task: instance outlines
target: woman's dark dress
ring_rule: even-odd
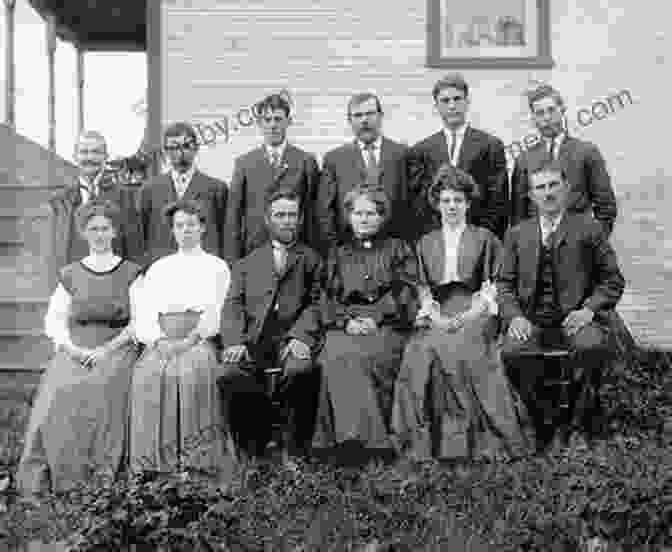
[[[327,330],[324,347],[317,361],[324,369],[315,445],[328,446],[350,439],[357,439],[369,447],[387,446],[394,387],[409,329],[417,309],[415,290],[418,274],[417,262],[413,251],[402,241],[387,236],[367,241],[353,240],[334,251],[328,262],[328,280],[325,293],[324,320]],[[372,317],[378,325],[378,331],[369,335],[348,335],[345,330],[348,319],[355,316]]]
[[[124,447],[132,367],[139,356],[137,349],[132,343],[113,350],[88,369],[59,348],[51,360],[44,374],[31,416],[17,476],[20,488],[27,492],[44,491],[49,478],[54,491],[65,490],[79,483],[86,482],[94,468],[112,476],[119,469]],[[140,266],[122,259],[112,270],[97,273],[79,262],[64,267],[60,273],[60,282],[71,297],[69,324],[70,338],[74,345],[89,348],[101,346],[119,334],[129,322],[130,316],[129,288],[140,272]]]

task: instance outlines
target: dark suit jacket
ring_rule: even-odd
[[[289,251],[285,273],[281,277],[275,273],[271,242],[267,242],[234,264],[231,287],[222,312],[221,321],[221,339],[224,347],[243,344],[253,348],[264,337],[265,325],[270,315],[277,306],[276,314],[278,323],[284,327],[288,338],[296,338],[313,348],[318,345],[320,334],[320,309],[321,285],[324,278],[321,258],[314,250],[299,242]]]
[[[359,145],[356,141],[342,145],[326,153],[323,160],[322,177],[318,194],[318,219],[323,254],[327,253],[330,247],[336,243],[345,241],[348,234],[343,208],[343,201],[346,194],[355,187],[365,185],[367,176],[365,164]],[[383,136],[381,147],[378,178],[378,186],[385,190],[391,201],[392,212],[388,224],[389,234],[402,239],[411,238],[407,231],[408,225],[407,212],[408,189],[406,175],[406,159],[407,147]]]
[[[145,264],[147,265],[157,259],[177,251],[177,246],[169,226],[163,219],[162,210],[166,205],[178,199],[170,173],[165,173],[153,178],[142,187],[140,193],[140,211],[145,249]],[[203,237],[203,249],[209,253],[222,257],[224,237],[223,227],[228,191],[225,183],[196,170],[183,198],[198,200],[203,203],[207,219],[205,233]]]
[[[586,214],[566,212],[556,231],[553,259],[559,303],[563,316],[574,310],[585,306],[600,315],[606,310],[614,308],[623,293],[625,282],[618,265],[617,258],[599,223]],[[533,311],[540,259],[541,235],[538,217],[525,220],[508,231],[505,240],[501,269],[497,280],[498,302],[503,320],[507,324],[516,316],[530,317]]]
[[[579,212],[591,211],[601,223],[610,236],[617,213],[617,206],[615,196],[604,160],[598,148],[591,143],[567,135],[560,147],[558,155],[560,160],[564,161],[570,186],[570,195],[568,201],[568,210]],[[549,159],[546,142],[540,141],[521,154],[516,161],[511,180],[511,221],[513,225],[536,214],[536,209],[528,194],[528,182],[530,169],[537,167]]]
[[[493,281],[498,270],[501,251],[501,243],[497,237],[485,228],[468,225],[465,229],[458,246],[458,257],[457,269],[460,280],[465,283],[475,292],[487,278]],[[443,231],[438,229],[423,236],[417,244],[417,253],[419,262],[421,284],[430,287],[438,284],[443,280],[445,264],[445,244]]]
[[[142,237],[139,213],[137,209],[138,197],[137,189],[119,185],[108,179],[104,178],[99,183],[100,189],[97,198],[115,202],[121,211],[120,232],[113,242],[113,249],[118,255],[137,263],[141,261],[143,256]],[[73,221],[77,207],[75,200],[76,188],[80,185],[77,179],[55,194],[48,202],[50,209],[50,235],[52,243],[49,282],[53,284],[60,268],[80,259],[73,257],[70,248],[73,239],[72,232],[76,230]]]
[[[498,138],[478,129],[468,126],[460,150],[457,166],[472,176],[478,186],[478,197],[472,201],[467,220],[471,224],[487,228],[501,238],[506,228],[508,215],[508,176],[503,142]],[[417,237],[440,226],[440,218],[428,203],[427,192],[440,165],[450,162],[444,131],[439,131],[413,146],[409,152],[408,169],[416,227],[415,232]]]
[[[291,144],[287,144],[281,162],[281,168],[274,171],[268,159],[264,146],[260,146],[236,159],[230,190],[226,219],[226,237],[225,258],[231,263],[249,254],[252,250],[265,242],[268,237],[265,222],[265,197],[272,190],[278,188],[286,188],[297,192],[302,199],[303,224],[298,236],[299,240],[312,245],[315,240],[314,232],[315,224],[314,210],[319,182],[319,169],[314,156]]]

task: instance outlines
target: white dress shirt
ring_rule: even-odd
[[[464,139],[465,133],[469,125],[470,124],[466,123],[460,127],[456,129],[455,135],[456,139],[456,143],[453,158],[451,159],[451,163],[453,166],[457,166],[460,154],[461,149]],[[450,152],[452,145],[452,139],[453,139],[451,130],[444,128],[443,131],[446,139],[447,151]]]
[[[558,160],[560,147],[567,135],[563,132],[551,140],[545,139],[547,151],[550,155],[553,143],[555,146],[553,154],[553,159]]]
[[[285,139],[282,143],[276,146],[272,146],[265,143],[265,148],[268,159],[270,164],[273,165],[273,154],[275,153],[279,163],[283,159],[284,153],[287,145],[287,141]]]
[[[548,217],[544,215],[540,215],[539,220],[541,232],[542,243],[546,244],[548,239],[549,235],[556,231],[563,217],[563,213],[561,213],[553,218]]]
[[[193,164],[185,173],[181,173],[175,170],[176,169],[171,169],[171,175],[172,179],[175,189],[177,195],[180,200],[183,197],[191,181],[196,170]]]
[[[371,147],[373,155],[377,165],[380,165],[380,160],[382,144],[382,136],[380,136],[372,142]],[[367,154],[368,149],[366,144],[363,141],[359,140],[357,142],[361,153],[366,165],[368,163]]]
[[[466,223],[462,223],[454,229],[446,225],[442,229],[445,247],[444,252],[444,275],[441,283],[448,283],[460,280],[458,272],[458,257],[460,240],[466,227]]]
[[[135,328],[136,338],[146,344],[152,344],[164,335],[158,323],[159,313],[176,312],[184,312],[188,310],[198,310],[203,312],[195,331],[203,338],[212,337],[220,331],[220,313],[229,290],[231,274],[228,264],[220,258],[206,252],[200,246],[189,252],[180,251],[163,257],[150,266],[143,280],[141,290],[137,295],[137,314]]]

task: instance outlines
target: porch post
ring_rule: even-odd
[[[84,113],[84,88],[85,84],[84,67],[84,52],[81,45],[77,44],[76,47],[76,85],[77,91],[76,89],[77,129],[78,136],[84,129],[85,124]]]
[[[16,0],[4,0],[5,10],[6,43],[5,54],[6,79],[5,82],[5,97],[6,111],[5,118],[6,124],[12,128],[16,127],[15,103],[16,97],[15,72],[15,8]]]
[[[50,14],[46,19],[46,35],[49,80],[48,85],[48,119],[49,123],[48,146],[49,150],[56,151],[56,124],[55,101],[55,63],[56,39],[56,27],[55,16]]]

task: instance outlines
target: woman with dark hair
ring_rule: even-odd
[[[115,255],[111,245],[119,230],[121,212],[111,201],[92,201],[80,207],[76,213],[77,229],[88,244],[89,254],[80,261],[65,266],[59,272],[59,282],[50,300],[45,320],[45,331],[55,344],[55,353],[45,371],[31,416],[17,476],[20,489],[28,494],[47,490],[62,491],[89,480],[95,468],[111,476],[115,475],[121,464],[126,426],[128,397],[132,367],[138,356],[131,320],[131,287],[140,271],[140,267]]]
[[[219,332],[221,311],[231,280],[228,264],[220,258],[203,250],[201,243],[205,227],[205,218],[199,201],[183,199],[166,206],[164,213],[178,246],[178,251],[159,259],[148,268],[138,298],[136,337],[147,346],[134,371],[131,391],[130,462],[132,471],[149,470],[169,471],[177,467],[218,471],[222,466],[225,442],[221,426],[216,384],[218,363],[213,339]]]
[[[318,417],[317,444],[325,446],[356,439],[370,448],[387,448],[394,385],[407,336],[416,312],[415,289],[417,282],[417,262],[412,250],[402,241],[385,235],[381,230],[389,213],[389,200],[384,192],[354,189],[345,196],[344,207],[353,235],[352,239],[332,251],[328,263],[323,318],[326,331],[325,344],[318,361],[323,370],[323,384]]]
[[[451,165],[442,165],[429,192],[429,202],[441,215],[442,227],[422,237],[417,246],[421,284],[418,291],[422,305],[416,317],[417,334],[407,345],[395,392],[393,428],[397,438],[416,457],[435,457],[461,459],[481,456],[496,457],[505,449],[510,454],[518,453],[524,442],[509,385],[495,354],[494,343],[497,333],[494,275],[497,271],[501,244],[489,230],[466,224],[466,217],[474,189],[474,182],[470,175]]]

